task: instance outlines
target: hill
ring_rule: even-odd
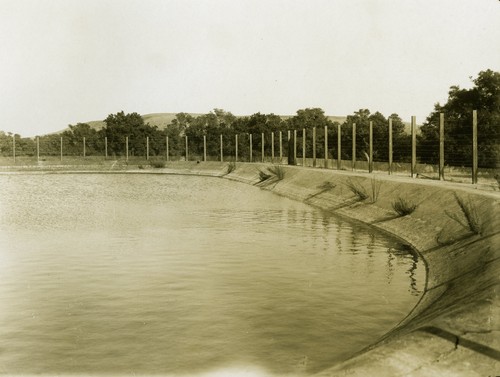
[[[177,113],[152,113],[148,114],[142,115],[142,117],[146,123],[148,123],[153,126],[157,126],[161,130],[165,129],[175,118]],[[102,129],[105,125],[104,121],[89,121],[85,122],[95,129],[98,130]],[[348,118],[345,116],[326,116],[333,122],[338,122],[342,124]],[[405,126],[405,131],[410,134],[410,126],[409,122],[404,122]],[[285,120],[294,116],[295,115],[280,115],[281,118]],[[196,117],[204,114],[196,113],[188,113],[192,116]],[[56,134],[62,132],[70,128],[65,129],[54,133]]]
[[[161,130],[165,129],[175,118],[177,113],[153,113],[141,115],[145,122],[150,124],[152,126],[157,126]],[[83,122],[89,124],[90,127],[96,130],[102,129],[105,125],[104,121],[92,121]],[[328,116],[329,120],[336,121],[342,123],[346,120],[346,116]],[[194,117],[205,115],[200,113],[190,113],[188,114]],[[287,119],[292,117],[295,115],[284,115],[280,118]],[[54,132],[54,134],[60,133],[70,129],[66,128],[58,132]],[[246,115],[240,116],[242,117]]]

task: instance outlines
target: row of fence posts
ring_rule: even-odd
[[[478,175],[477,130],[477,110],[473,110],[472,141],[473,156],[472,167],[472,183],[477,183]],[[444,114],[440,112],[439,123],[439,179],[444,181]],[[416,116],[411,116],[411,177],[415,177],[416,173]],[[388,157],[388,174],[392,174],[393,156],[392,119],[388,119],[388,142],[389,146]],[[289,152],[293,143],[293,161],[289,156],[288,163],[295,165],[297,161],[297,130],[293,130],[293,140],[290,129],[288,133]],[[373,122],[369,121],[369,140],[368,169],[369,173],[373,173]],[[356,123],[352,124],[352,171],[356,166]],[[338,126],[337,155],[337,169],[341,170],[341,125]],[[328,127],[324,126],[324,148],[325,152],[324,163],[324,168],[328,168]],[[305,127],[302,131],[302,166],[306,166],[306,130]],[[312,129],[313,144],[313,167],[317,167],[316,144],[316,126]],[[283,161],[283,144],[282,131],[279,131],[279,162]],[[261,133],[261,161],[265,162],[265,133]],[[249,161],[253,163],[253,135],[249,133]],[[275,161],[274,131],[271,135],[271,160]],[[207,161],[207,147],[206,136],[203,136],[203,161]],[[224,162],[223,145],[223,135],[220,134],[220,161]],[[189,160],[188,136],[185,136],[185,160]],[[125,140],[126,160],[129,161],[129,139],[126,135]],[[238,135],[235,134],[235,161],[238,162]],[[170,161],[169,144],[169,137],[166,136],[166,160]],[[40,152],[39,137],[36,137],[36,148],[37,162],[40,158]],[[150,159],[149,146],[149,137],[146,137],[146,160]],[[60,160],[63,161],[63,138],[60,137]],[[16,147],[15,136],[13,136],[13,151],[14,163],[16,160]],[[86,157],[86,140],[83,136],[83,157]],[[105,158],[108,158],[107,136],[105,138]]]

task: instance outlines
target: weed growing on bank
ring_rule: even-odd
[[[226,169],[226,174],[230,174],[232,172],[236,169],[236,163],[234,162],[229,162]]]
[[[268,170],[271,174],[275,176],[277,180],[283,180],[285,176],[285,172],[284,168],[280,165],[274,165],[270,167],[269,166]]]
[[[372,195],[371,198],[371,202],[374,203],[378,200],[379,195],[381,186],[382,185],[382,181],[372,178],[371,181],[371,191]]]
[[[414,212],[416,209],[418,205],[406,200],[406,199],[399,197],[397,200],[392,203],[393,210],[401,217],[406,216]]]
[[[282,166],[278,165],[274,165],[272,166],[267,168],[267,170],[268,171],[259,169],[258,171],[259,177],[259,182],[261,183],[267,181],[279,181],[285,178],[285,170]]]
[[[345,184],[353,194],[355,194],[360,201],[366,200],[368,197],[368,195],[365,189],[359,182],[355,182],[353,181],[349,178],[346,182]]]
[[[453,194],[456,201],[463,215],[464,219],[460,218],[456,213],[452,213],[448,211],[445,211],[446,215],[458,223],[465,228],[470,230],[472,233],[480,235],[482,234],[482,223],[477,212],[476,208],[469,197],[466,199],[459,197],[455,191]]]

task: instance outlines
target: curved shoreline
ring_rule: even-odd
[[[500,334],[498,289],[500,273],[500,195],[496,192],[481,192],[466,185],[449,184],[445,182],[416,180],[377,174],[356,173],[318,169],[305,169],[283,166],[284,179],[267,185],[264,188],[370,225],[399,238],[410,245],[423,259],[427,269],[425,292],[411,312],[398,325],[375,344],[368,347],[350,359],[321,372],[317,376],[398,376],[409,375],[428,376],[449,375],[453,376],[494,375],[500,373],[500,345],[498,339]],[[481,235],[474,234],[452,219],[449,215],[464,216],[454,195],[462,199],[478,214],[482,229]],[[392,205],[397,196],[419,206],[410,216],[396,217]],[[242,164],[227,177],[248,182],[257,180],[254,166]],[[369,196],[380,184],[376,200],[355,200],[355,196],[348,186],[353,183],[364,188]],[[320,192],[327,182],[332,186],[330,190]]]
[[[235,169],[228,173],[228,163],[200,162],[169,163],[167,169],[131,170],[74,169],[29,171],[22,169],[20,173],[108,173],[183,174],[219,177],[256,185],[273,192],[375,227],[400,239],[411,246],[424,261],[426,268],[425,291],[416,305],[398,325],[375,344],[371,345],[348,360],[319,373],[318,376],[435,376],[439,375],[460,376],[487,376],[500,374],[500,308],[498,294],[500,275],[500,192],[482,192],[464,184],[451,184],[447,182],[420,180],[384,174],[372,174],[320,169],[312,169],[281,165],[285,177],[281,180],[274,178],[259,184],[258,169],[266,169],[270,164],[237,163]],[[470,208],[478,213],[482,234],[474,234],[452,218],[464,219],[455,195],[462,199]],[[410,216],[396,217],[392,205],[397,196],[419,206]],[[353,183],[365,190],[370,197],[362,201],[357,199],[348,186]]]

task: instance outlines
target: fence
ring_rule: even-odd
[[[464,161],[463,166],[450,166],[446,164],[447,157],[457,161],[457,145],[447,151],[446,147],[444,114],[440,114],[439,123],[439,143],[433,144],[417,143],[417,130],[415,117],[411,117],[411,134],[408,138],[393,140],[392,119],[388,120],[387,129],[375,133],[373,123],[369,122],[368,130],[353,124],[348,126],[353,130],[343,130],[340,124],[330,127],[269,132],[259,134],[238,133],[229,136],[208,134],[199,139],[192,140],[187,136],[171,138],[167,136],[161,144],[156,140],[152,149],[150,137],[146,136],[142,143],[135,140],[135,147],[131,150],[129,136],[124,136],[122,149],[108,154],[108,139],[97,141],[93,140],[91,146],[84,136],[79,147],[74,143],[69,147],[61,136],[58,141],[58,148],[54,146],[54,137],[50,148],[51,154],[45,153],[38,136],[35,140],[35,149],[31,154],[31,162],[36,157],[36,163],[57,159],[62,163],[66,160],[94,161],[98,159],[109,160],[125,159],[126,163],[130,160],[197,161],[211,161],[262,162],[297,165],[327,169],[387,172],[389,174],[405,174],[411,177],[468,181],[478,184],[478,179],[493,179],[495,169],[478,168],[478,131],[477,112],[474,111],[469,135],[464,135],[460,150],[470,149],[471,161]],[[12,157],[15,165],[24,159],[16,154],[16,137],[12,136]],[[420,159],[435,160],[430,163],[421,163]],[[53,153],[58,150],[58,157]],[[80,148],[80,153],[74,152]]]

